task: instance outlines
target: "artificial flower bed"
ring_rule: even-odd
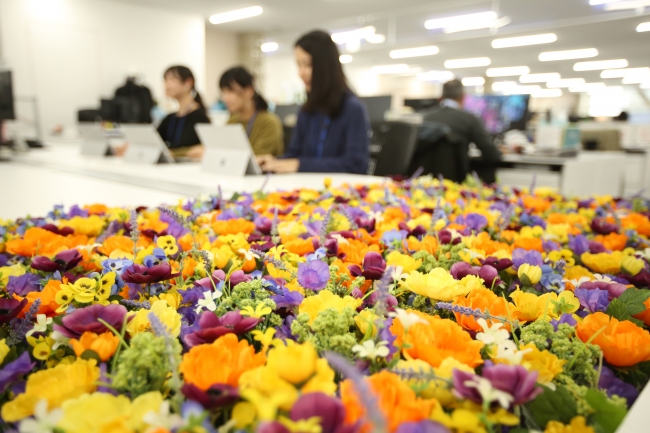
[[[266,433],[443,432],[479,432],[614,433],[647,381],[650,373],[650,265],[650,220],[646,201],[596,197],[580,201],[567,199],[548,191],[507,190],[470,183],[463,185],[422,178],[367,187],[332,188],[326,183],[322,191],[306,190],[207,197],[155,209],[124,209],[95,205],[54,210],[46,217],[0,222],[0,354],[1,430],[25,432],[199,432],[258,431]]]

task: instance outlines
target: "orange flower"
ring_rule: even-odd
[[[129,253],[132,253],[134,248],[134,243],[129,237],[116,235],[107,238],[103,241],[103,245],[98,249],[99,252],[109,257],[113,251],[117,250]]]
[[[627,216],[620,219],[623,227],[627,229],[631,228],[636,230],[640,235],[650,236],[650,220],[645,216],[641,214],[637,213],[632,213]]]
[[[191,256],[187,256],[183,262],[183,264],[182,275],[183,279],[187,279],[193,276],[195,272],[196,267],[199,263],[192,257]]]
[[[491,315],[495,316],[508,317],[508,311],[512,312],[516,309],[514,305],[508,305],[505,299],[494,294],[491,290],[484,288],[478,288],[473,290],[466,296],[461,296],[455,299],[454,304],[474,309],[478,308],[482,311],[488,310]],[[477,331],[482,331],[482,327],[477,322],[475,317],[461,314],[455,312],[456,322],[464,328],[468,330]],[[488,320],[488,324],[492,324],[493,320]],[[505,325],[505,329],[510,329],[509,325]]]
[[[344,252],[346,255],[344,261],[349,264],[356,264],[361,266],[366,253],[371,251],[380,252],[380,249],[378,245],[368,245],[357,239],[347,239],[343,242],[339,242],[338,245],[339,253]]]
[[[216,234],[219,235],[239,234],[240,233],[249,234],[255,229],[255,225],[253,222],[240,218],[238,219],[222,220],[217,220],[212,223],[212,227]]]
[[[437,404],[437,400],[427,400],[416,397],[415,392],[394,373],[384,370],[367,378],[370,387],[377,396],[379,409],[383,412],[387,420],[390,433],[396,431],[400,424],[411,421],[415,422],[427,419]],[[341,400],[346,409],[345,424],[353,424],[365,417],[365,410],[359,399],[353,383],[349,379],[341,382]],[[363,431],[372,431],[372,426],[369,422],[363,426]]]
[[[612,365],[622,367],[633,366],[640,362],[650,360],[650,333],[629,321],[619,321],[602,312],[598,312],[588,316],[576,326],[577,336],[584,342],[588,341],[595,333],[600,332],[591,342],[597,345],[602,349],[604,358]]]
[[[150,218],[139,224],[139,231],[152,231],[157,233],[161,233],[166,230],[169,226],[169,224],[160,220],[157,218]]]
[[[642,321],[648,326],[650,326],[650,298],[648,298],[644,303],[646,309],[645,311],[634,316],[633,317]]]
[[[306,239],[296,238],[285,243],[283,241],[284,247],[290,252],[302,256],[313,253],[315,248],[311,239]]]
[[[84,332],[79,340],[75,339],[71,339],[69,343],[72,347],[77,357],[81,357],[85,350],[92,350],[98,354],[101,360],[105,362],[115,353],[120,341],[119,337],[114,335],[110,332],[106,332],[100,335],[90,332]]]
[[[210,344],[205,344],[194,347],[184,355],[179,369],[183,374],[186,382],[190,383],[205,391],[215,384],[221,383],[237,387],[240,376],[247,371],[265,364],[266,360],[264,353],[255,354],[255,349],[244,340],[238,341],[237,336],[233,334],[226,334]]]
[[[61,289],[62,281],[53,280],[49,280],[43,290],[39,292],[37,291],[28,293],[24,298],[14,294],[14,298],[18,300],[28,299],[28,302],[17,317],[24,318],[26,312],[29,310],[36,299],[40,299],[41,301],[37,314],[44,314],[48,317],[52,317],[57,315],[56,311],[60,306],[55,300],[56,293]]]
[[[520,198],[522,198],[523,204],[525,208],[539,213],[543,212],[550,208],[551,204],[549,200],[543,198],[530,195],[524,195]]]
[[[89,215],[102,215],[106,213],[108,209],[109,208],[105,205],[101,204],[92,204],[94,205],[85,206],[85,209],[88,211]]]
[[[407,241],[408,243],[407,245],[409,250],[414,251],[425,251],[432,255],[436,253],[438,248],[438,241],[436,237],[430,236],[425,236],[420,242],[416,237],[410,236]]]
[[[613,232],[607,235],[599,235],[595,236],[595,240],[602,243],[606,249],[614,251],[623,251],[626,246],[628,238],[625,234],[618,234]]]
[[[538,238],[519,237],[514,240],[514,248],[522,248],[526,250],[535,250],[540,252],[544,252],[542,239]]]
[[[411,326],[406,333],[399,319],[394,320],[390,330],[396,337],[395,346],[403,348],[402,352],[407,359],[420,359],[425,361],[433,367],[438,367],[445,358],[450,357],[473,368],[483,363],[480,353],[483,343],[472,339],[468,332],[464,331],[461,326],[451,320],[429,315],[413,310],[408,310],[409,313],[416,314],[429,323],[418,323]]]
[[[14,239],[6,242],[6,252],[26,257],[30,257],[36,255],[53,255],[63,250],[73,248],[79,245],[86,245],[88,242],[88,237],[84,235],[62,236],[41,228],[35,227],[27,229],[22,239]]]
[[[510,250],[510,245],[503,242],[499,242],[492,240],[487,232],[482,232],[477,234],[473,244],[473,248],[479,250],[483,250],[488,255],[492,254],[497,251],[502,250]]]

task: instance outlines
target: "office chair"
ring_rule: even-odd
[[[444,178],[457,182],[463,182],[469,172],[469,165],[468,144],[454,134],[448,126],[437,122],[431,122],[425,121],[419,128],[416,148],[411,161],[408,173],[413,174],[421,166],[424,170],[422,174],[437,177],[441,174]]]
[[[385,176],[405,176],[409,174],[409,165],[413,157],[417,143],[418,133],[418,125],[403,122],[385,121],[380,122],[374,122],[371,124],[372,134],[370,149],[370,159],[368,175]]]

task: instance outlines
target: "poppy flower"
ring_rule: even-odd
[[[57,271],[64,272],[74,268],[80,263],[83,257],[77,249],[72,249],[70,250],[62,251],[55,256],[53,260],[43,256],[39,256],[32,259],[31,268],[45,272],[55,272]]]
[[[91,332],[97,334],[101,334],[111,331],[98,320],[102,319],[119,332],[122,328],[127,311],[124,306],[117,304],[112,304],[105,306],[99,304],[95,304],[87,307],[78,309],[63,317],[61,325],[53,324],[54,330],[59,332],[69,338],[79,339],[85,332]]]
[[[122,276],[123,281],[128,283],[145,284],[151,284],[171,279],[179,276],[181,273],[174,273],[169,263],[162,263],[156,264],[150,267],[144,265],[134,264],[125,270]]]
[[[232,333],[238,335],[245,334],[254,328],[261,320],[253,317],[243,317],[239,311],[231,311],[220,317],[218,317],[214,312],[206,311],[200,315],[198,322],[199,330],[189,334],[184,337],[184,341],[190,348],[202,344],[211,343],[224,335]]]
[[[377,280],[381,279],[386,269],[386,263],[380,253],[371,251],[365,254],[362,265],[363,266],[363,270],[357,265],[353,265],[349,266],[351,274],[356,277],[362,276],[369,280]]]

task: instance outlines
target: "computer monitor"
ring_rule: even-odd
[[[0,120],[15,120],[15,115],[14,100],[12,84],[12,75],[11,71],[0,71]]]
[[[296,104],[292,104],[290,105],[276,105],[274,110],[275,114],[279,117],[284,126],[285,120],[288,116],[296,115],[299,113],[301,105]]]
[[[487,130],[491,134],[495,135],[503,133],[513,129],[524,129],[526,121],[528,120],[528,111],[529,95],[466,95],[463,104],[464,109],[474,114],[482,119]]]
[[[414,111],[418,112],[426,109],[436,107],[439,103],[439,99],[431,98],[426,99],[404,99],[404,106],[411,107]]]
[[[385,118],[385,113],[391,110],[392,96],[387,96],[359,97],[360,101],[366,106],[369,116],[370,122],[374,122],[383,121]]]

